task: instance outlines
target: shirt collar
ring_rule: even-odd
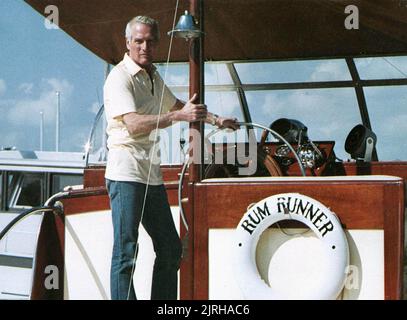
[[[133,76],[135,75],[142,70],[145,70],[142,68],[129,57],[128,53],[125,53],[124,55],[123,62],[125,66],[129,73]],[[155,70],[156,72],[156,68],[153,64],[152,67],[152,73],[154,74]]]

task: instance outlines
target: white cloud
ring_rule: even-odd
[[[350,76],[346,66],[336,61],[328,61],[322,63],[316,67],[315,71],[311,74],[310,79],[312,81],[316,81],[337,80],[346,80],[344,79],[350,80]]]
[[[89,109],[90,112],[96,115],[99,110],[101,106],[100,106],[99,102],[94,102]]]
[[[23,83],[19,86],[19,90],[26,94],[31,94],[32,92],[32,88],[33,90],[34,84],[32,83]]]
[[[5,93],[6,89],[6,84],[4,80],[2,79],[0,79],[0,96]]]
[[[216,113],[222,116],[229,117],[233,117],[237,116],[243,120],[240,110],[239,103],[237,95],[233,92],[208,92],[206,98],[205,102],[208,106],[209,111]]]
[[[39,97],[31,99],[23,99],[16,101],[12,107],[11,105],[7,116],[10,123],[18,125],[33,125],[39,123],[40,111],[44,111],[44,119],[46,124],[56,121],[55,120],[57,105],[57,97],[56,92],[60,91],[60,105],[62,109],[66,103],[67,103],[73,91],[73,85],[66,80],[52,78],[50,79],[43,79],[40,85],[42,88],[40,92]]]

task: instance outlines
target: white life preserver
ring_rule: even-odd
[[[296,193],[286,193],[272,196],[262,200],[251,207],[244,215],[240,221],[235,232],[236,236],[233,243],[237,281],[245,298],[254,300],[271,299],[336,299],[344,287],[349,260],[349,250],[346,236],[336,215],[321,203],[309,197]],[[261,278],[256,265],[256,248],[261,234],[273,224],[282,220],[297,220],[308,226],[322,242],[323,252],[326,256],[328,274],[324,278],[324,283],[313,289],[304,296],[294,290],[289,293],[280,291],[270,286]]]

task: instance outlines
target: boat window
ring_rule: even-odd
[[[252,91],[246,92],[249,107],[253,122],[268,126],[274,121],[280,118],[286,118],[298,120],[304,124],[308,129],[308,135],[311,140],[316,141],[335,141],[335,146],[334,150],[337,157],[346,160],[349,156],[344,150],[344,144],[347,135],[354,126],[361,122],[358,106],[354,90],[349,88],[333,89],[287,90],[259,91]]]
[[[299,61],[277,62],[235,63],[236,69],[243,84],[281,83],[306,82],[331,81],[351,80],[351,78],[345,60],[341,60],[313,60]]]
[[[205,102],[208,107],[208,111],[213,112],[211,113],[219,114],[226,117],[231,117],[236,118],[240,121],[244,121],[244,120],[237,93],[234,91],[223,92],[217,91],[208,91],[205,95]]]
[[[42,205],[42,190],[44,190],[44,174],[40,173],[24,173],[22,181],[17,190],[18,193],[16,198],[15,207],[33,207]],[[14,206],[12,202],[10,206]]]
[[[373,87],[365,88],[365,94],[367,103],[369,107],[369,113],[372,129],[377,136],[377,149],[379,160],[407,160],[407,86],[387,86],[385,87]]]
[[[170,87],[183,86],[188,86],[189,80],[189,65],[186,63],[176,63],[166,64],[160,63],[156,65],[157,69],[160,75],[165,81],[166,85]]]
[[[75,175],[69,174],[71,175],[63,174],[53,174],[52,179],[52,194],[55,194],[61,191],[63,191],[64,187],[68,186],[81,185],[83,182],[83,175]]]
[[[0,199],[0,210],[4,209],[3,208],[3,197],[4,199],[3,194],[3,171],[0,171],[0,196],[1,194]]]
[[[231,84],[231,77],[225,64],[219,64],[215,63],[208,66],[205,71],[206,83],[210,83],[205,87],[205,103],[208,107],[208,111],[227,117],[231,117],[236,118],[240,121],[244,121],[244,118],[235,86]],[[189,124],[182,122],[161,130],[160,138],[160,151],[161,159],[163,164],[178,163],[182,163],[188,148],[188,132]],[[186,101],[189,99],[188,82],[188,65],[177,63],[169,66],[167,73],[167,85],[173,92],[177,98]],[[220,132],[213,138],[217,141],[246,141],[247,138],[244,132],[237,134],[224,132]],[[165,66],[161,64],[156,66],[164,79],[165,70]],[[205,134],[207,134],[215,128],[207,124],[205,128]]]
[[[232,78],[229,72],[228,72],[226,64],[218,63],[206,63],[205,66],[205,84],[208,85],[226,85],[233,84]]]
[[[0,175],[7,175],[5,182],[2,178],[1,189],[2,187],[1,193],[2,197],[1,201],[5,201],[1,203],[1,210],[8,210],[9,207],[14,205],[15,201],[18,196],[23,177],[23,174],[20,172],[12,172],[2,171]],[[8,186],[3,185],[4,183]],[[3,194],[3,192],[6,193],[7,194]]]
[[[189,64],[185,63],[172,63],[168,64],[158,63],[156,66],[158,71],[163,79],[164,79],[167,86],[172,87],[173,90],[177,91],[177,87],[185,87],[186,91],[188,91],[189,79]],[[232,79],[227,69],[226,64],[222,63],[205,63],[205,72],[204,76],[206,85],[229,85],[233,84]]]
[[[160,150],[161,162],[164,164],[176,164],[183,163],[188,147],[188,131],[189,125],[185,122],[178,122],[173,125],[166,128],[160,130]],[[174,92],[177,98],[183,101],[188,101],[188,89],[186,88],[181,91]],[[171,90],[173,90],[173,86],[169,86]]]
[[[404,79],[407,78],[407,57],[403,56],[397,57],[385,57],[363,58],[358,58],[354,59],[356,65],[358,69],[359,75],[361,79],[366,79],[370,80],[377,79],[396,79],[400,78]]]
[[[97,113],[92,127],[90,132],[90,136],[87,141],[85,145],[85,153],[87,152],[88,159],[87,160],[87,164],[91,163],[96,164],[101,162],[105,162],[107,158],[107,149],[106,144],[107,140],[106,131],[106,127],[107,123],[104,111],[104,107],[99,107],[99,111]]]

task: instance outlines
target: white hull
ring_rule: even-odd
[[[77,300],[88,299],[110,299],[109,275],[112,246],[112,231],[110,211],[98,211],[96,212],[79,214],[66,217],[65,256],[65,289],[64,298]],[[298,239],[308,240],[313,238],[313,234],[309,232],[303,236],[295,238],[297,245],[290,245],[291,238],[273,227],[265,232],[258,244],[257,262],[260,272],[265,278],[282,279],[298,290],[310,284],[310,274],[306,272],[300,272],[308,267],[308,271],[312,272],[311,268],[323,263],[323,258],[318,256],[318,241],[304,241],[302,246]],[[363,300],[384,300],[384,239],[382,230],[350,230],[346,232],[350,251],[350,274],[347,279],[345,288],[338,299]],[[245,299],[236,281],[237,274],[232,262],[232,249],[233,229],[211,229],[209,233],[209,299],[222,300]],[[138,298],[142,300],[150,298],[151,278],[154,255],[151,241],[142,227],[140,233],[140,248],[134,282]],[[276,252],[270,243],[285,242],[286,246],[281,246]],[[294,284],[287,274],[295,269],[297,273]],[[300,229],[284,229],[288,233],[297,233],[305,231]],[[178,207],[172,207],[174,221],[178,216]],[[274,258],[270,261],[270,256],[279,257],[278,262],[273,262]],[[296,257],[295,262],[288,257]],[[313,255],[298,254],[302,252]],[[178,218],[175,225],[179,225]],[[279,285],[285,285],[280,281]]]

